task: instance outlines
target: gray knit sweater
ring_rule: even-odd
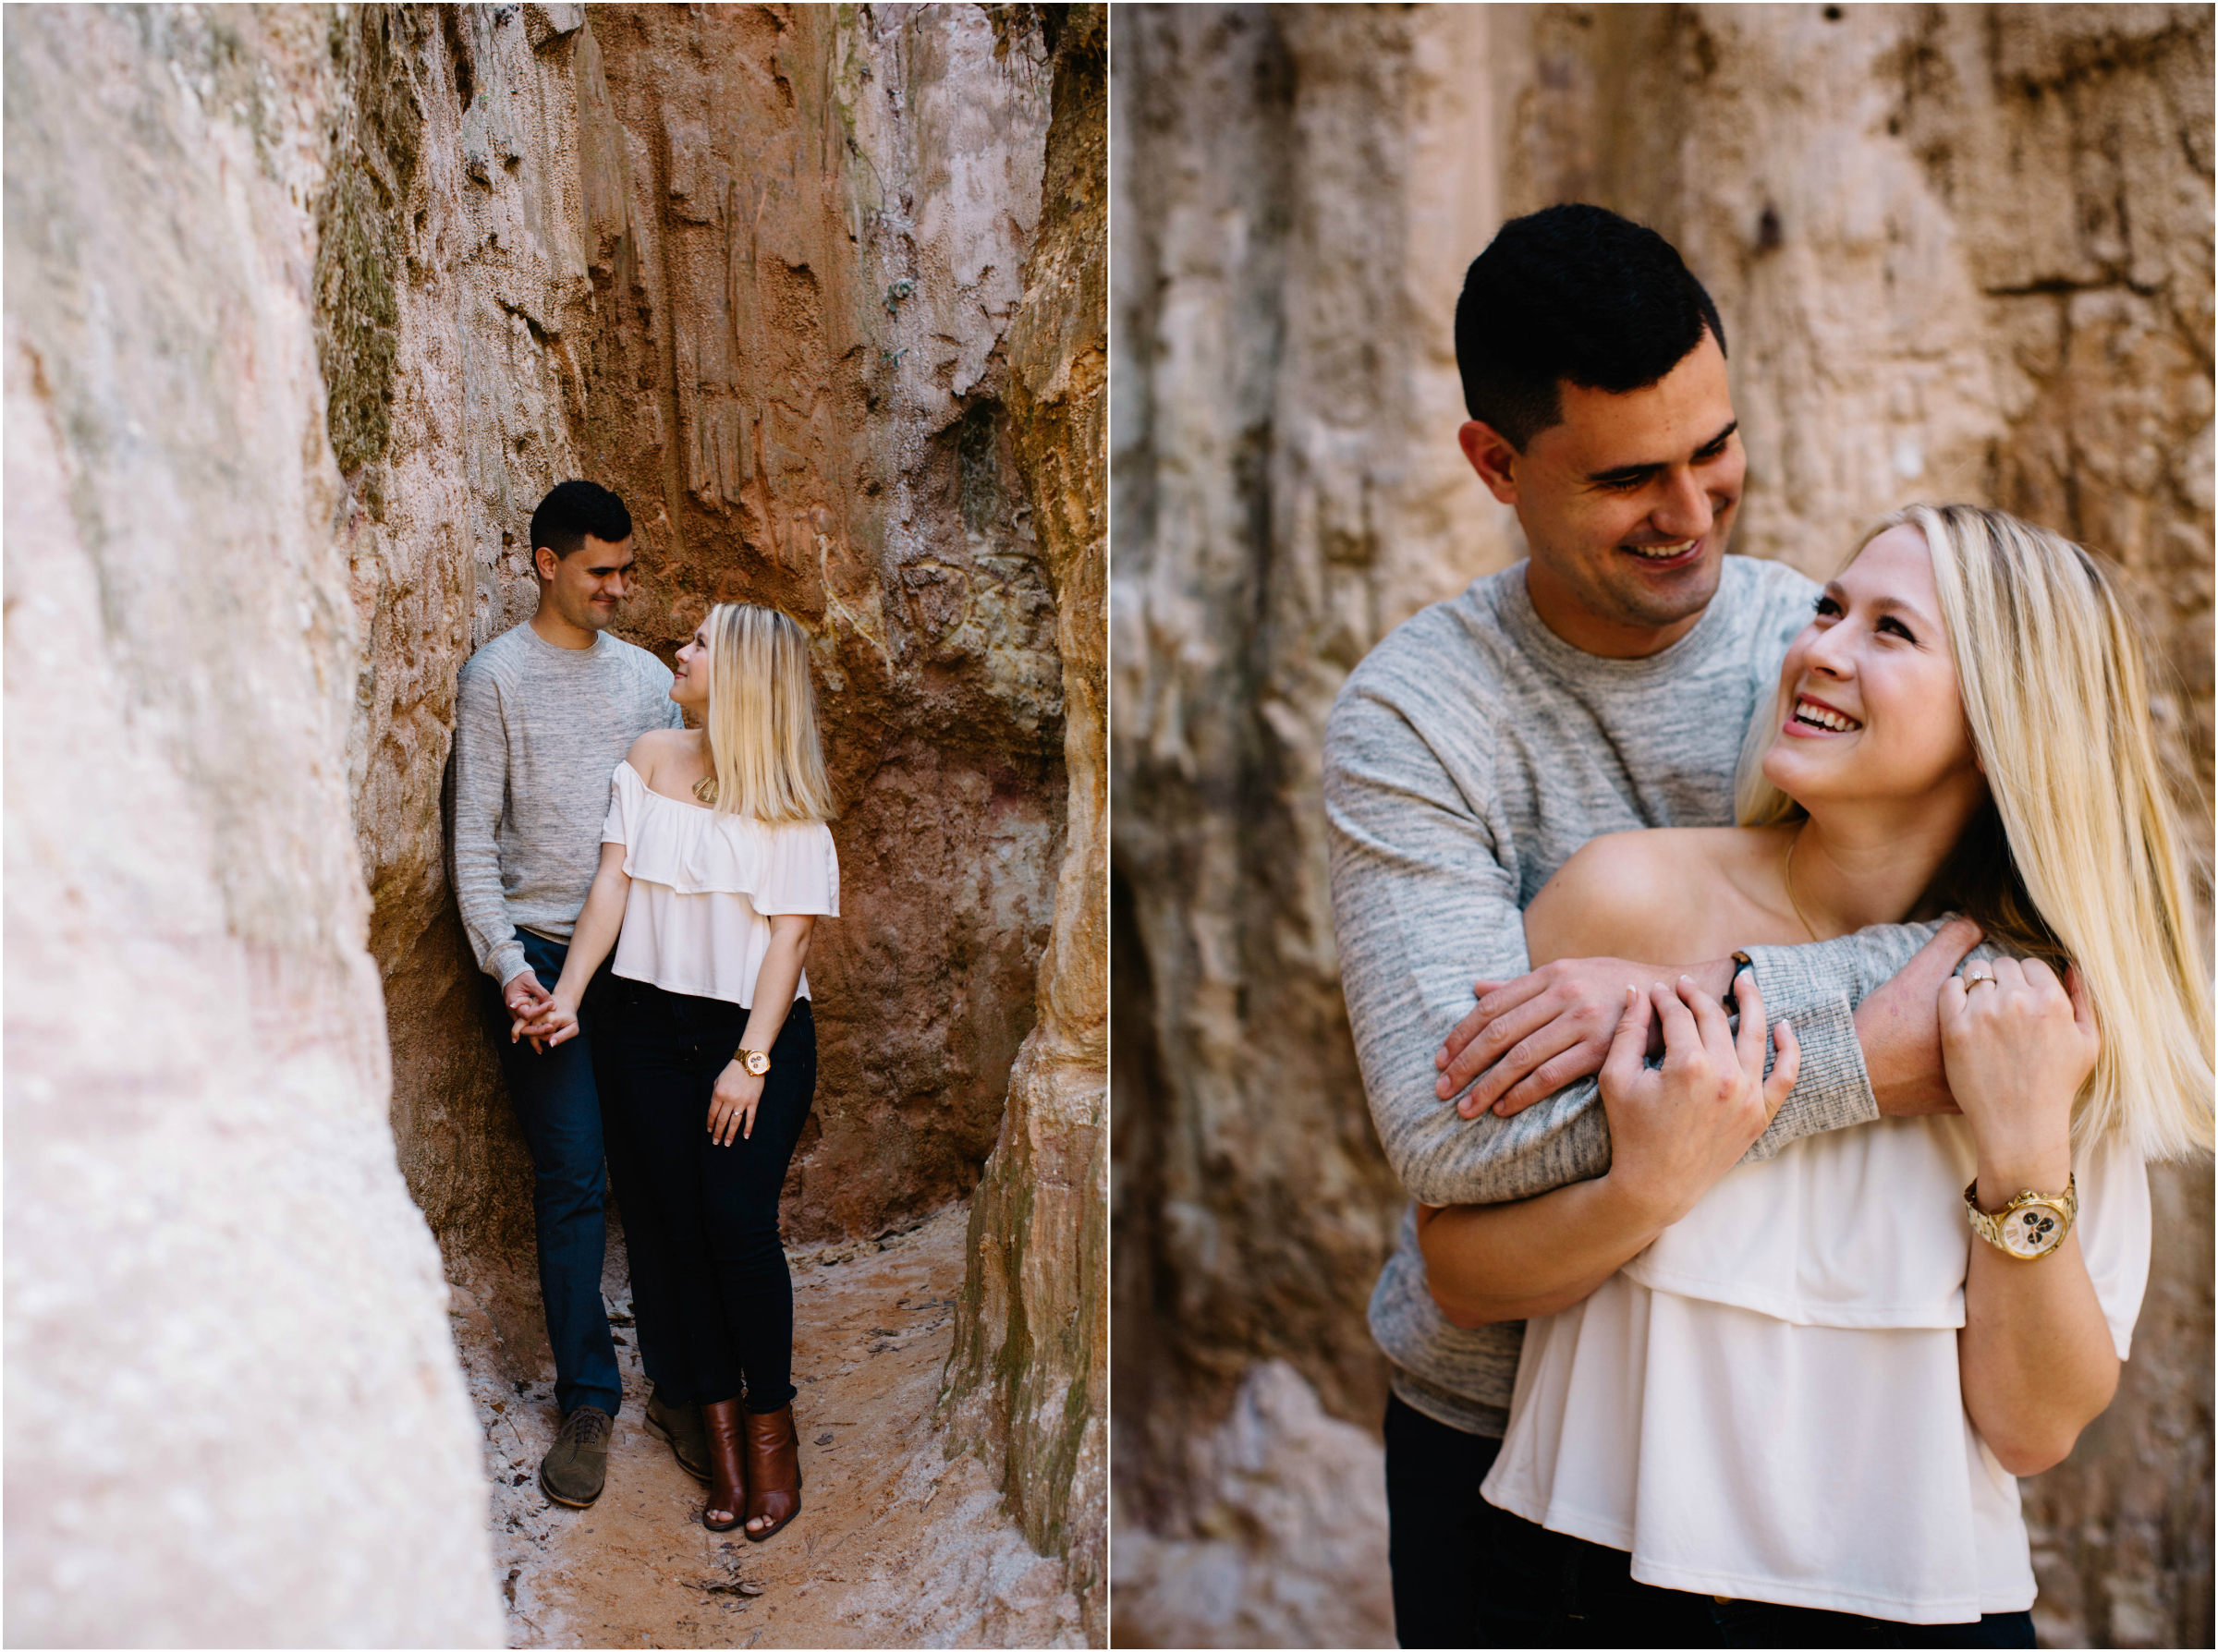
[[[1529,1196],[1607,1170],[1610,1140],[1594,1080],[1587,1079],[1509,1119],[1465,1120],[1434,1095],[1434,1051],[1473,1004],[1472,982],[1527,971],[1522,909],[1567,857],[1593,836],[1631,828],[1730,824],[1735,762],[1751,718],[1773,693],[1785,646],[1807,620],[1817,587],[1785,565],[1726,556],[1718,594],[1688,637],[1645,660],[1607,660],[1575,650],[1544,626],[1528,599],[1522,563],[1419,613],[1391,633],[1349,675],[1327,725],[1323,772],[1340,973],[1373,1121],[1391,1163],[1413,1198],[1430,1204],[1499,1202]],[[1767,1159],[1798,1137],[1878,1117],[1851,1021],[1854,1005],[1910,957],[1933,926],[1898,926],[1802,948],[1750,948],[1767,1011],[1794,1023],[1804,1054],[1798,1084],[1749,1158]],[[1523,1333],[1521,1321],[1466,1332],[1446,1323],[1427,1292],[1412,1211],[1371,1301],[1371,1329],[1392,1362],[1395,1392],[1434,1419],[1480,1434],[1502,1433]]]
[[[683,713],[667,696],[674,676],[651,652],[602,633],[589,650],[562,649],[544,640],[526,622],[493,639],[467,661],[458,680],[452,831],[453,880],[464,924],[481,967],[504,985],[527,967],[517,929],[567,941],[596,873],[613,773],[640,733],[683,726]]]

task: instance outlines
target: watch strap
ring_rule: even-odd
[[[1726,990],[1721,1001],[1721,1005],[1729,1015],[1738,1015],[1739,1008],[1736,989],[1741,973],[1753,968],[1753,961],[1748,951],[1736,949],[1730,955],[1735,967]]]
[[[1968,1216],[1974,1233],[2015,1259],[2030,1260],[2051,1254],[2060,1246],[2075,1223],[2078,1209],[2075,1174],[2068,1177],[2066,1188],[2062,1195],[2045,1195],[2030,1189],[2021,1190],[1994,1213],[1984,1212],[1976,1202],[1977,1180],[1968,1185],[1964,1195]]]

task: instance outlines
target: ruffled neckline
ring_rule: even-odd
[[[619,782],[635,796],[650,798],[665,808],[646,810],[636,804],[627,810],[626,873],[634,878],[666,886],[681,893],[757,894],[769,869],[767,833],[760,822],[737,815],[719,816],[712,809],[675,799],[653,791],[628,761],[618,768]]]
[[[620,761],[618,768],[628,772],[640,790],[648,796],[696,814],[713,815],[714,811],[712,806],[689,801],[655,791],[629,762],[628,759]]]

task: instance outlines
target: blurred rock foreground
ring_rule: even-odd
[[[1099,7],[499,6],[16,8],[6,18],[6,1633],[22,1644],[494,1644],[506,1634],[487,1536],[484,1444],[456,1358],[544,1394],[528,1178],[442,862],[441,796],[459,664],[532,606],[525,528],[547,486],[579,474],[615,486],[633,510],[642,577],[619,630],[666,657],[715,600],[774,601],[810,628],[835,787],[845,906],[810,959],[824,1049],[818,1102],[786,1195],[787,1242],[811,1249],[898,1233],[968,1198],[967,1263],[929,1449],[978,1457],[1007,1522],[1059,1566],[1078,1635],[1105,1634],[1104,21]]]
[[[1484,495],[1457,453],[1452,311],[1465,266],[1505,218],[1561,200],[1592,200],[1654,226],[1677,245],[1720,304],[1750,470],[1737,549],[1829,573],[1871,518],[1911,498],[1986,500],[2062,530],[2132,569],[2176,684],[2159,714],[2206,869],[2212,758],[2212,12],[2188,6],[1119,7],[1115,20],[1115,431],[1114,969],[1116,1638],[1122,1645],[1390,1645],[1377,1431],[1385,1382],[1362,1312],[1400,1205],[1366,1118],[1335,975],[1318,774],[1323,717],[1348,669],[1398,620],[1519,556],[1514,519]],[[2066,1464],[2026,1487],[2049,1645],[2200,1646],[2212,1641],[2212,1181],[2208,1164],[2156,1171],[2157,1258],[2120,1394]]]

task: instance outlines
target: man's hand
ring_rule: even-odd
[[[551,993],[540,984],[531,969],[528,967],[506,983],[504,989],[505,1002],[513,1020],[530,1021],[551,999]]]
[[[1471,1085],[1457,1110],[1468,1120],[1489,1109],[1509,1117],[1578,1079],[1601,1072],[1624,1011],[1627,983],[1664,984],[1685,973],[1713,998],[1728,990],[1733,974],[1730,959],[1682,970],[1610,958],[1557,960],[1511,982],[1477,982],[1478,1005],[1452,1032],[1434,1060],[1442,1074],[1435,1092],[1444,1101]]]
[[[1863,1001],[1854,1014],[1854,1024],[1873,1093],[1883,1116],[1906,1117],[1957,1113],[1959,1110],[1948,1087],[1944,1064],[1938,1005],[1941,988],[1983,935],[1978,924],[1957,917],[1944,925],[1932,939],[1898,973]]]
[[[505,1004],[512,1018],[511,1043],[520,1037],[530,1036],[535,1051],[544,1051],[540,1038],[530,1035],[530,1025],[539,1019],[552,1003],[552,994],[539,983],[533,971],[529,967],[505,984],[504,990]]]
[[[578,1006],[564,996],[559,985],[557,989],[537,1011],[537,1018],[528,1023],[518,1021],[512,1028],[512,1042],[518,1035],[530,1039],[541,1053],[579,1034]]]

